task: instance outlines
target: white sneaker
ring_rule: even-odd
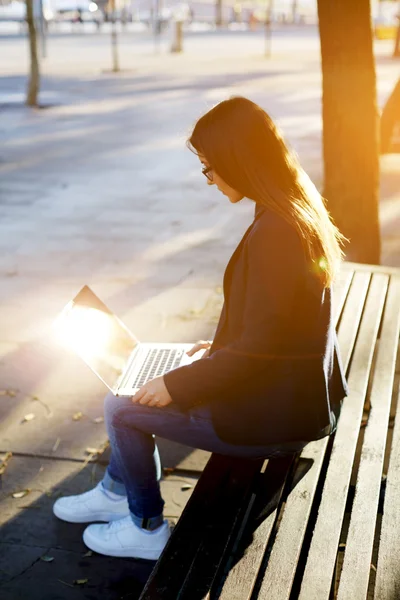
[[[105,492],[100,482],[95,488],[85,493],[78,495],[59,498],[53,506],[53,512],[58,518],[71,523],[88,523],[98,521],[105,521],[107,522],[122,518],[129,514],[129,509],[127,500],[125,496],[118,496],[114,493],[112,498]]]
[[[85,530],[83,534],[83,540],[87,547],[96,552],[107,556],[139,558],[153,560],[157,560],[162,552],[170,536],[170,531],[168,522],[166,521],[159,527],[153,531],[149,531],[141,528],[134,524],[130,515],[119,520],[104,525],[98,524],[89,525]]]

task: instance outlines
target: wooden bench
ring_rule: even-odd
[[[212,455],[167,545],[141,595],[139,600],[256,600],[329,600],[400,600],[400,419],[394,420],[399,390],[400,270],[346,263],[336,286],[335,318],[342,356],[351,392],[344,402],[336,433],[330,437],[308,444],[299,455],[266,461],[233,459]]]

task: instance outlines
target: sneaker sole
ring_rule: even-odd
[[[53,508],[53,512],[56,517],[66,522],[73,523],[81,523],[104,522],[109,522],[123,518],[129,515],[129,511],[123,513],[119,513],[103,512],[93,513],[89,516],[78,516],[71,513],[66,512],[60,507],[54,504]]]
[[[114,550],[104,549],[98,544],[96,539],[93,539],[86,529],[83,534],[83,540],[86,546],[91,550],[103,555],[107,556],[125,558],[132,558],[152,560],[158,560],[168,540],[166,540],[162,549],[155,550],[153,547],[152,549],[140,548],[118,549]]]

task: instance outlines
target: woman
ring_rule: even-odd
[[[250,458],[270,456],[298,451],[309,442],[330,434],[335,428],[346,386],[341,366],[331,314],[331,286],[342,256],[340,245],[342,238],[330,219],[320,195],[285,144],[275,125],[263,109],[245,98],[235,97],[220,103],[202,117],[195,126],[187,145],[199,156],[208,185],[215,185],[234,205],[246,197],[255,202],[255,217],[229,262],[224,277],[224,305],[213,342],[198,342],[188,354],[207,349],[202,359],[174,370],[147,383],[131,398],[105,397],[105,417],[112,453],[104,479],[92,490],[81,495],[58,499],[53,508],[59,518],[72,522],[105,521],[109,524],[92,524],[86,528],[83,540],[89,548],[105,555],[157,559],[169,537],[168,523],[163,519],[163,504],[159,484],[161,470],[154,435],[219,454]]]

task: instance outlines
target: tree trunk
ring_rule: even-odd
[[[393,53],[393,57],[395,58],[400,56],[400,18],[398,15],[397,17],[398,23],[397,28],[395,41]]]
[[[112,21],[111,26],[111,34],[112,56],[112,72],[119,72],[120,69],[119,64],[118,41],[117,27],[116,18],[116,5],[115,0],[111,0]]]
[[[365,263],[380,264],[379,191],[379,121],[376,94],[376,82],[370,0],[318,0],[319,27],[320,31],[323,83],[323,145],[325,178],[324,185],[324,195],[328,202],[328,208],[341,232],[351,241],[345,247],[346,259]]]
[[[380,148],[382,154],[389,153],[394,150],[398,152],[398,148],[393,149],[393,135],[395,132],[396,127],[398,127],[400,123],[400,78],[396,84],[384,107],[381,115],[380,128],[381,137],[380,139],[381,143]]]
[[[292,22],[295,23],[297,22],[297,0],[292,0]]]
[[[223,23],[223,19],[222,8],[223,4],[222,0],[216,0],[216,7],[215,5],[216,11],[216,26],[220,27]]]
[[[26,103],[29,106],[38,106],[38,97],[40,82],[40,77],[37,44],[37,35],[33,10],[33,0],[26,0],[26,15],[29,37],[30,59],[30,71],[27,94]]]

